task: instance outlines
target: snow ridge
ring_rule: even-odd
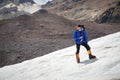
[[[81,47],[81,63],[79,64],[76,63],[75,56],[75,46],[70,47],[60,50],[56,51],[44,56],[36,58],[31,60],[25,61],[21,63],[9,66],[6,66],[2,68],[0,68],[0,80],[40,80],[89,80],[109,80],[120,79],[120,52],[120,32],[116,32],[118,33],[113,34],[103,37],[92,40],[89,43],[92,49],[93,54],[97,56],[97,59],[95,60],[89,60],[88,57],[87,53],[85,49],[86,48]]]

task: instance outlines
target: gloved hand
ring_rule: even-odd
[[[80,38],[81,39],[83,39],[82,35]]]
[[[84,41],[82,42],[88,44],[88,42]]]

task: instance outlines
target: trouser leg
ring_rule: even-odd
[[[76,57],[77,63],[80,63],[79,50],[80,52],[80,44],[76,44],[76,49],[77,49],[76,53]]]
[[[90,49],[91,49],[89,45],[86,43],[81,44],[85,47],[89,55],[92,54]]]
[[[89,57],[89,59],[93,59],[97,57],[93,55],[92,54],[90,47],[87,43],[83,43],[83,45],[87,50]]]
[[[79,54],[80,50],[80,44],[76,44],[76,50],[77,48],[76,54]]]

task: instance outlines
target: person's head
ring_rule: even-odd
[[[82,25],[77,25],[76,28],[77,30],[81,31],[82,29]]]

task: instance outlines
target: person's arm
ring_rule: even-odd
[[[88,43],[88,38],[87,34],[85,30],[83,30],[84,40],[85,38],[86,43]]]
[[[81,39],[75,35],[77,35],[77,32],[75,30],[73,36],[74,40],[76,40]]]

